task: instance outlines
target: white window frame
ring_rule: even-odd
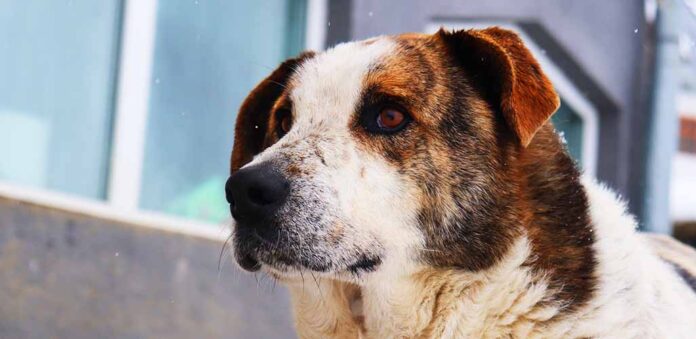
[[[492,26],[497,26],[516,31],[540,64],[545,73],[550,79],[563,100],[579,116],[583,123],[582,144],[582,161],[585,174],[594,177],[596,173],[598,153],[599,131],[599,112],[574,84],[562,69],[558,67],[534,41],[517,25],[506,22],[480,21],[472,22],[445,21],[438,21],[426,25],[426,32],[433,33],[442,27],[450,29],[480,29]]]
[[[139,204],[150,95],[156,24],[157,0],[126,0],[123,22],[120,62],[112,144],[110,174],[107,189],[107,201],[115,208],[125,211],[137,210]]]
[[[157,13],[157,0],[124,0],[118,78],[114,114],[114,125],[106,200],[102,201],[85,198],[41,188],[32,188],[6,182],[0,180],[0,196],[79,214],[119,222],[205,238],[217,241],[224,241],[230,236],[229,221],[218,224],[191,220],[159,212],[145,211],[139,208],[146,135],[153,64]],[[307,0],[307,14],[305,34],[305,48],[319,51],[324,49],[327,28],[328,0]]]
[[[305,49],[309,50],[320,51],[325,49],[326,36],[328,27],[328,0],[307,0],[307,20],[305,34]]]

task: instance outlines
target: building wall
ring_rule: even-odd
[[[282,287],[275,288],[267,277],[257,276],[258,282],[253,276],[240,272],[231,262],[231,257],[225,256],[219,270],[218,263],[223,246],[220,242],[83,216],[0,197],[0,321],[0,338],[294,338],[286,293]]]
[[[637,183],[644,181],[646,131],[649,117],[653,53],[652,47],[653,29],[645,18],[644,0],[619,1],[591,0],[576,1],[566,0],[516,0],[512,6],[509,0],[465,1],[437,0],[426,1],[408,0],[375,1],[365,0],[340,0],[331,2],[330,19],[327,42],[333,44],[342,41],[367,38],[376,35],[423,31],[431,23],[440,21],[457,22],[490,22],[511,23],[534,28],[541,28],[544,34],[536,36],[540,47],[547,49],[551,58],[569,72],[569,76],[600,112],[600,131],[597,176],[629,199],[630,206],[634,213],[642,215],[642,186]],[[350,20],[341,18],[349,12]],[[529,31],[533,38],[535,32]]]

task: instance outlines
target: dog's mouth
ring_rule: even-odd
[[[362,256],[358,261],[352,264],[347,267],[347,271],[348,271],[354,274],[358,274],[367,272],[371,272],[375,271],[382,261],[380,256],[376,256],[370,257],[366,256]]]
[[[345,248],[334,243],[328,244],[324,241],[309,234],[299,238],[294,234],[276,234],[272,237],[265,236],[257,232],[256,228],[248,227],[237,227],[234,236],[235,258],[239,266],[245,271],[254,272],[263,270],[280,275],[288,275],[301,274],[305,272],[313,272],[328,275],[335,275],[355,277],[377,270],[382,262],[382,257],[379,253],[382,246],[376,244],[367,250],[352,246]]]
[[[261,256],[250,253],[238,254],[236,257],[238,263],[241,268],[249,272],[257,272],[263,268],[267,268],[277,274],[288,274],[299,273],[303,271],[311,271],[328,274],[333,273],[339,274],[344,273],[349,273],[354,276],[376,271],[382,262],[382,257],[375,255],[376,256],[361,255],[358,259],[347,265],[332,265],[301,259],[294,260],[280,255],[265,255]]]

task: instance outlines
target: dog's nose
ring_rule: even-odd
[[[266,220],[276,212],[284,204],[289,192],[289,181],[271,165],[266,163],[242,169],[238,171],[229,178],[225,187],[227,200],[230,204],[230,210],[233,216],[237,221],[253,223],[262,222]]]

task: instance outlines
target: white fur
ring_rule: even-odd
[[[696,335],[696,296],[681,280],[672,267],[657,257],[641,235],[637,231],[637,225],[633,217],[627,213],[625,205],[610,190],[586,178],[584,183],[590,204],[590,212],[595,232],[596,243],[594,247],[598,261],[597,274],[599,281],[599,291],[588,306],[578,315],[577,324],[570,328],[570,333],[579,336],[593,336],[611,338],[639,337],[644,338],[690,338]]]
[[[310,133],[320,124],[336,130],[347,131],[348,121],[353,115],[360,98],[366,76],[371,69],[380,61],[394,52],[396,45],[389,37],[375,39],[373,43],[368,45],[361,42],[353,42],[340,44],[331,49],[308,60],[301,65],[290,81],[290,85],[293,89],[290,95],[294,108],[298,134]]]
[[[527,239],[521,238],[499,264],[486,271],[474,273],[452,271],[425,273],[425,277],[414,278],[410,276],[384,277],[381,271],[375,274],[374,282],[363,287],[363,303],[367,332],[370,337],[378,338],[411,337],[420,333],[426,333],[428,337],[439,338],[461,338],[498,337],[509,334],[527,337],[535,330],[534,323],[547,320],[558,312],[559,305],[550,304],[541,306],[548,289],[545,279],[534,275],[523,264],[530,254],[530,247]],[[435,292],[439,292],[440,302],[446,301],[437,307],[435,297]]]

